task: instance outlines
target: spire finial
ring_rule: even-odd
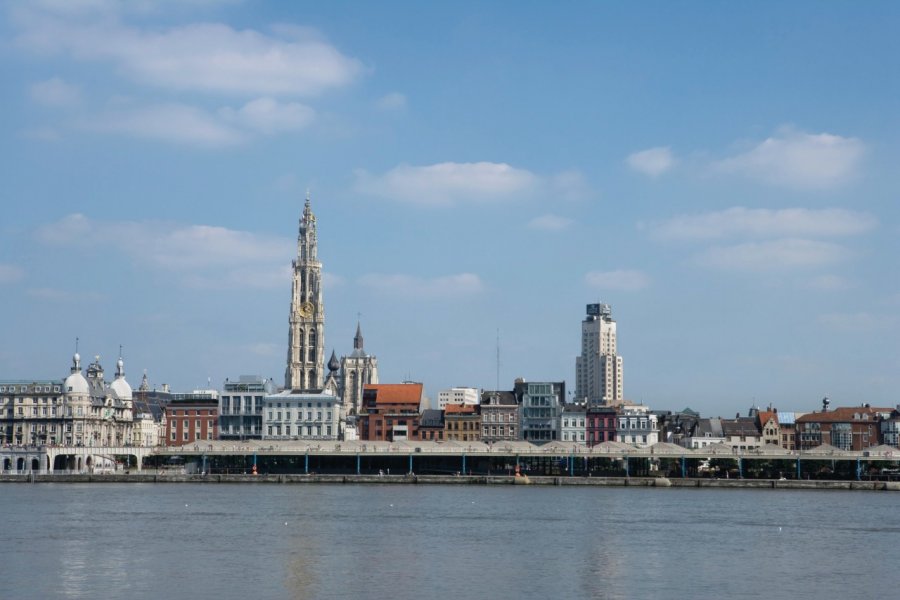
[[[354,338],[354,350],[362,350],[364,347],[364,342],[363,337],[361,331],[361,325],[358,319],[357,329],[356,334]]]

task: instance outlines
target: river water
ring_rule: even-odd
[[[900,531],[900,493],[879,492],[545,487],[529,486],[125,484],[0,484],[0,598],[266,599],[299,598],[694,598],[891,598],[896,592],[897,542]]]

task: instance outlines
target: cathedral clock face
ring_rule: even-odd
[[[307,318],[312,316],[314,312],[314,305],[310,302],[304,302],[299,309],[299,313],[301,317]]]

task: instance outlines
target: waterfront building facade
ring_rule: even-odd
[[[341,357],[339,365],[340,371],[338,387],[345,415],[354,415],[358,414],[362,405],[363,389],[365,385],[379,384],[377,358],[367,353],[364,348],[364,340],[361,330],[361,325],[358,323],[353,343],[353,350],[350,355]]]
[[[617,419],[617,441],[641,447],[649,447],[659,442],[658,416],[651,412],[647,406],[641,405],[623,405],[620,409]]]
[[[589,405],[586,411],[586,441],[589,446],[593,446],[599,444],[616,440],[617,422],[618,416],[616,408],[612,407],[596,405]]]
[[[317,220],[311,209],[308,193],[299,225],[297,256],[292,262],[292,294],[289,318],[289,332],[287,366],[285,376],[285,389],[306,392],[321,390],[324,386],[324,334],[325,312],[322,290],[322,266],[317,257]]]
[[[722,419],[717,417],[715,418],[700,418],[697,423],[696,427],[691,435],[684,438],[682,445],[691,449],[698,449],[724,443],[725,439],[722,427]]]
[[[763,442],[757,423],[757,418],[755,417],[737,417],[734,419],[721,419],[722,433],[724,438],[723,443],[737,450],[741,451],[756,450],[760,448]]]
[[[761,442],[763,446],[781,446],[781,435],[777,409],[772,410],[758,411],[757,416],[757,426],[760,432]]]
[[[419,439],[425,441],[443,441],[445,438],[445,428],[444,411],[439,409],[424,409],[421,414],[419,424]]]
[[[217,390],[195,390],[190,393],[174,393],[165,408],[166,418],[166,446],[179,446],[202,443],[218,439],[218,416],[219,394]]]
[[[219,439],[228,440],[261,439],[263,435],[263,413],[265,397],[274,393],[275,389],[271,379],[266,379],[260,376],[246,375],[241,375],[237,381],[225,380],[222,391],[219,397]]]
[[[823,444],[827,444],[842,450],[862,451],[879,444],[879,437],[881,429],[880,422],[891,418],[893,408],[878,408],[865,405],[858,407],[841,407],[820,412],[808,413],[796,419],[796,424],[800,450],[809,450]]]
[[[507,441],[516,441],[521,439],[520,418],[520,408],[514,392],[506,391],[483,391],[480,404],[482,428],[481,440],[486,443],[493,443]]]
[[[587,408],[583,405],[568,404],[563,406],[561,418],[561,426],[560,428],[562,441],[566,441],[586,443],[586,432]]]
[[[68,406],[63,395],[63,381],[48,379],[40,380],[9,380],[0,380],[0,440],[3,444],[20,445],[57,444],[68,438],[74,441],[74,433],[71,419],[68,423],[65,417]]]
[[[438,408],[445,409],[448,404],[478,405],[480,401],[480,393],[478,389],[469,387],[456,387],[446,390],[438,391]]]
[[[520,424],[523,440],[538,444],[560,440],[560,418],[565,396],[565,382],[526,382],[522,380],[516,380],[514,392],[521,407]]]
[[[80,356],[76,351],[69,376],[63,381],[50,379],[34,380],[0,380],[0,436],[5,444],[22,445],[112,446],[121,446],[132,443],[133,420],[132,389],[125,379],[124,362],[119,358],[114,382],[107,384],[98,356],[88,367],[86,375],[82,373]]]
[[[900,448],[900,405],[891,415],[890,418],[882,420],[880,424],[881,443],[887,445]]]
[[[445,428],[445,439],[457,441],[480,441],[481,437],[481,416],[478,411],[478,406],[470,404],[447,404],[444,410]]]
[[[575,402],[586,404],[617,405],[623,401],[623,359],[617,353],[616,324],[611,315],[611,308],[609,304],[589,304],[586,308],[586,316],[582,322],[581,353],[576,359],[576,379]]]
[[[419,439],[418,429],[424,396],[424,384],[410,382],[399,384],[373,384],[364,386],[362,411],[357,417],[358,439],[368,441],[402,441]]]
[[[324,392],[298,392],[285,390],[279,393],[264,396],[262,429],[263,429],[262,439],[281,440],[299,439],[304,440],[340,440],[340,419],[341,411],[340,400],[335,394]]]

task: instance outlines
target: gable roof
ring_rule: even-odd
[[[423,395],[423,384],[419,383],[404,383],[402,384],[366,384],[364,387],[364,395],[367,392],[376,394],[375,399],[375,404],[412,404],[419,405]]]
[[[758,413],[759,423],[761,427],[768,423],[770,419],[774,421],[776,425],[779,424],[778,415],[777,411],[761,411]]]

